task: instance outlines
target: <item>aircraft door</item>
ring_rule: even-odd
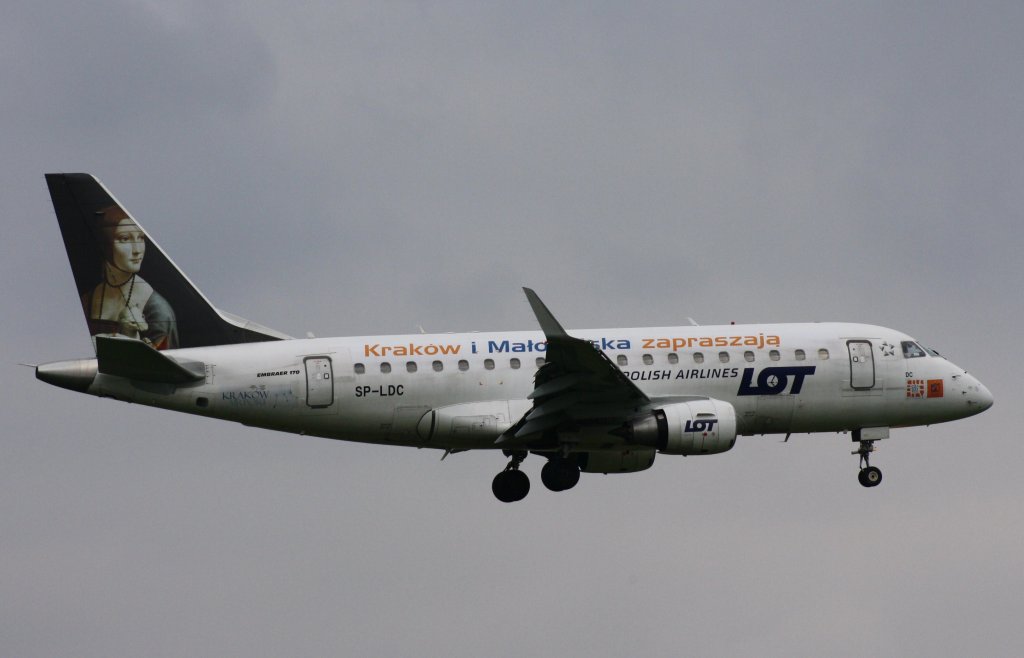
[[[855,390],[867,390],[873,388],[875,384],[875,369],[871,342],[866,340],[847,340],[850,362],[850,387]]]
[[[308,357],[303,360],[306,371],[307,393],[307,406],[314,408],[323,408],[331,406],[334,400],[334,387],[332,363],[330,357]]]

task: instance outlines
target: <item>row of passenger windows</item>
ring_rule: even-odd
[[[717,352],[718,361],[722,363],[729,363],[732,357],[728,351]],[[806,351],[797,348],[794,352],[794,359],[798,361],[807,360]],[[629,365],[628,356],[620,354],[615,358],[618,365],[624,367]],[[705,362],[705,355],[701,352],[694,352],[692,356],[694,363],[701,364]],[[771,361],[781,361],[781,352],[777,350],[770,350],[768,356]],[[743,359],[747,362],[754,362],[756,358],[755,352],[747,350],[743,354]],[[675,353],[669,353],[666,358],[669,364],[679,364],[679,356]],[[642,354],[643,365],[653,365],[654,359],[652,354]],[[821,361],[829,359],[829,353],[827,349],[818,349],[818,357]]]
[[[410,361],[405,364],[406,372],[413,373],[418,371],[419,367],[416,361]],[[439,360],[435,360],[430,364],[434,372],[441,372],[444,370],[444,363]],[[518,369],[522,367],[521,362],[519,358],[511,358],[508,366],[512,369]],[[385,374],[389,373],[393,370],[390,362],[382,362],[380,365],[380,371]],[[496,366],[494,359],[486,358],[483,363],[486,370],[494,370]],[[470,367],[468,360],[459,360],[457,366],[459,371],[468,371]],[[364,374],[366,370],[364,363],[355,363],[354,370],[356,374]],[[546,363],[544,357],[538,357],[535,362],[537,369]]]
[[[717,360],[721,363],[729,363],[731,359],[730,353],[726,351],[717,352]],[[626,367],[630,364],[627,355],[621,354],[616,356],[616,364],[621,367]],[[693,352],[692,357],[694,364],[705,364],[705,355],[701,352]],[[798,349],[793,352],[793,358],[799,362],[807,359],[806,351]],[[444,363],[438,359],[430,363],[433,371],[441,373],[444,369]],[[414,361],[407,361],[405,367],[407,372],[414,373],[418,371],[419,365]],[[644,353],[641,359],[644,365],[654,365],[654,356],[649,353]],[[675,352],[667,354],[667,363],[672,364],[680,363],[679,355]],[[493,370],[496,366],[494,359],[486,358],[483,362],[484,370]],[[458,371],[466,371],[470,369],[469,361],[463,359],[457,362]],[[520,369],[522,366],[520,358],[511,358],[508,365],[512,369]],[[768,356],[771,361],[779,361],[782,357],[779,350],[770,350]],[[380,372],[386,374],[392,372],[392,365],[388,362],[381,362],[380,367]],[[747,362],[754,362],[756,357],[754,352],[748,350],[743,353],[743,359]],[[819,360],[828,360],[830,356],[827,349],[819,349],[817,355]],[[365,374],[366,366],[362,363],[355,363],[354,368],[355,374]],[[535,364],[538,369],[545,363],[544,357],[536,357]],[[715,358],[713,354],[711,360]]]

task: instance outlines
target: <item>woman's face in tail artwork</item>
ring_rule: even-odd
[[[113,230],[111,264],[117,269],[127,273],[134,274],[139,272],[143,260],[145,249],[145,236],[142,230],[129,218],[122,218]]]

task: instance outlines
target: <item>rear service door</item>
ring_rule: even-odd
[[[307,393],[307,405],[312,408],[325,408],[333,404],[334,398],[334,384],[331,358],[327,357],[306,357],[304,361],[306,371]]]

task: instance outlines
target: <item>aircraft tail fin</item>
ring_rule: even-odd
[[[137,222],[94,176],[83,173],[46,174],[46,179],[90,332],[93,337],[104,336],[121,336],[140,340],[157,350],[279,340],[289,336],[217,310],[166,255]]]

